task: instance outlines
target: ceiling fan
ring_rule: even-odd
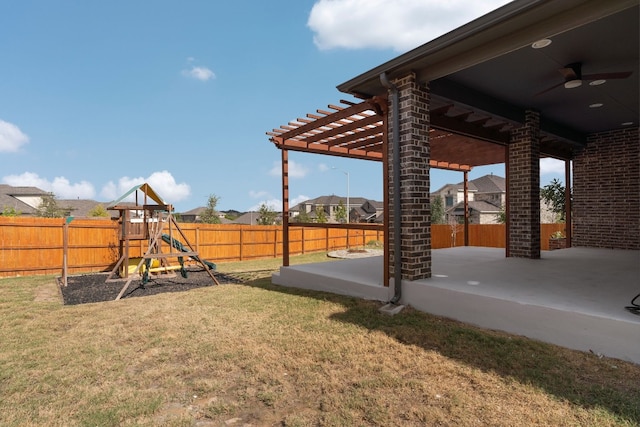
[[[583,75],[582,72],[582,64],[578,62],[566,65],[565,67],[558,70],[564,78],[564,82],[556,84],[534,95],[536,96],[541,95],[558,87],[563,86],[567,89],[577,88],[582,85],[583,81],[600,82],[599,84],[603,84],[605,80],[614,79],[623,79],[628,77],[633,73],[630,71],[618,72],[602,73]]]

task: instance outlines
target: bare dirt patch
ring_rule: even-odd
[[[114,300],[127,282],[123,280],[106,283],[107,272],[67,277],[67,286],[59,286],[65,306]],[[142,279],[134,279],[121,299],[147,296],[170,292],[182,292],[207,286],[215,286],[214,282],[202,268],[189,267],[187,271],[187,277],[183,277],[179,272],[172,277],[164,275],[152,276],[147,283],[143,283]],[[232,275],[214,272],[214,275],[220,284],[236,284],[244,282],[241,278]]]
[[[51,282],[40,285],[35,291],[34,302],[62,302],[61,294],[59,286],[54,282]]]

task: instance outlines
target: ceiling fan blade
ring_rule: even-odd
[[[535,97],[541,95],[550,91],[554,89],[563,85],[564,85],[564,82],[561,82],[537,93],[533,95]]]
[[[583,79],[588,80],[596,80],[605,79],[603,80],[612,79],[623,79],[628,77],[633,73],[630,71],[623,72],[601,73],[585,75],[584,74]]]

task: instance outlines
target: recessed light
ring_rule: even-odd
[[[621,123],[622,126],[629,126],[633,124],[633,122],[632,121],[629,121]]]
[[[589,83],[589,85],[594,86],[596,86],[604,84],[607,81],[604,79],[597,79],[599,80],[594,80]]]
[[[582,80],[578,79],[575,79],[567,81],[563,84],[566,89],[570,89],[578,87],[582,85]]]
[[[603,103],[594,103],[589,105],[590,108],[599,108],[603,106]]]
[[[547,38],[533,42],[531,46],[532,48],[537,49],[543,48],[548,46],[553,42],[549,39],[545,39]]]

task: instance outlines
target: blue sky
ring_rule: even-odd
[[[0,184],[35,186],[54,193],[59,198],[80,198],[107,201],[115,199],[137,184],[147,182],[180,212],[205,205],[210,194],[219,196],[218,208],[246,211],[266,202],[281,210],[280,152],[269,141],[266,131],[350,97],[337,91],[335,86],[508,2],[504,1],[374,0],[219,1],[75,1],[23,0],[0,4]],[[326,194],[347,195],[347,171],[350,195],[382,200],[382,167],[380,163],[290,152],[290,195],[292,203]],[[432,190],[462,179],[462,174],[432,170]],[[544,161],[542,183],[563,177],[563,164]],[[504,165],[473,169],[471,179],[491,172],[504,176]]]

